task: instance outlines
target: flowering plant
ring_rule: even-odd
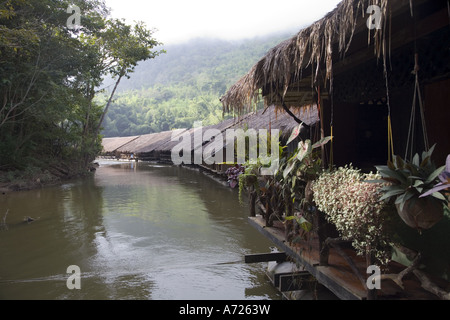
[[[353,246],[359,255],[370,252],[374,254],[375,258],[385,265],[390,259],[390,242],[386,230],[385,215],[385,203],[379,200],[380,196],[381,183],[369,183],[365,180],[373,180],[381,178],[376,174],[364,174],[350,166],[341,167],[334,171],[330,172],[324,172],[313,182],[312,189],[314,193],[314,200],[319,210],[325,213],[327,220],[335,225],[343,240],[351,240]]]
[[[237,164],[233,167],[231,167],[226,170],[226,173],[228,178],[228,182],[231,188],[235,188],[239,181],[239,176],[243,173],[245,169],[242,165]]]
[[[450,155],[448,155],[446,161],[445,169],[438,177],[440,181],[440,182],[436,184],[433,188],[421,195],[420,197],[424,197],[430,195],[431,195],[436,192],[441,191],[445,192],[450,193]]]

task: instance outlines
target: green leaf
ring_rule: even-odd
[[[422,168],[427,166],[430,162],[430,158],[429,156],[424,158],[423,159],[421,163],[420,162],[420,167]]]
[[[446,201],[446,199],[444,195],[441,193],[439,192],[435,192],[430,195],[440,200]]]
[[[295,166],[297,160],[296,158],[291,162],[289,163],[283,172],[283,178],[286,178]]]
[[[422,159],[424,159],[428,157],[431,157],[432,153],[433,153],[436,146],[436,144],[434,144],[428,151],[424,151],[422,154]]]
[[[418,168],[412,164],[408,163],[406,163],[404,167],[413,175],[420,175]]]
[[[414,184],[413,183],[413,187],[415,187],[415,188],[423,185],[424,183],[424,182],[420,180],[416,180]]]
[[[396,166],[397,168],[402,169],[404,168],[404,163],[403,159],[399,156],[396,156],[395,158]]]
[[[310,232],[311,231],[313,226],[312,223],[307,220],[303,217],[292,216],[289,216],[285,217],[286,222],[287,221],[295,220],[302,229],[308,232]]]
[[[327,136],[329,137],[325,137],[319,141],[312,145],[312,149],[314,149],[322,146],[328,143],[332,138],[332,136]]]
[[[408,200],[412,199],[412,198],[417,195],[414,192],[408,191],[407,192],[399,196],[398,197],[395,202],[395,204],[400,204],[400,210],[403,210],[404,205]]]
[[[303,123],[301,123],[295,128],[294,128],[286,144],[287,145],[295,139],[299,134],[303,125]]]
[[[405,191],[403,189],[399,189],[397,190],[391,190],[383,194],[381,198],[380,197],[380,201],[383,200],[396,196],[403,194]]]
[[[402,171],[397,170],[393,170],[387,169],[389,170],[379,170],[379,174],[383,177],[387,177],[395,179],[399,181],[399,183],[407,184],[407,179],[402,173]]]
[[[392,170],[395,170],[396,169],[394,164],[392,164],[394,163],[388,160],[387,165],[388,168]]]
[[[301,141],[299,144],[299,148],[297,156],[297,158],[300,162],[301,161],[309,154],[310,154],[312,149],[311,146],[311,141],[309,140],[304,141],[306,142]]]
[[[445,167],[446,166],[442,166],[434,171],[434,172],[430,174],[425,182],[426,184],[430,183],[436,179],[437,179],[438,176],[444,171]]]
[[[419,154],[416,153],[413,158],[412,161],[412,163],[416,166],[420,166],[420,161]]]
[[[310,232],[312,229],[312,224],[303,217],[298,217],[297,219],[297,223],[299,224],[302,229],[308,232]]]

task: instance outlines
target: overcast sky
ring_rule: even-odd
[[[115,18],[125,18],[129,24],[135,21],[144,21],[148,28],[154,28],[158,30],[154,35],[157,40],[165,44],[172,44],[182,42],[197,37],[213,37],[225,39],[241,39],[264,35],[280,31],[293,30],[293,34],[302,28],[321,18],[336,7],[340,0],[227,0],[223,1],[213,0],[105,0],[107,6],[112,9],[111,15]]]

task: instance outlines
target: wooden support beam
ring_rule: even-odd
[[[271,261],[282,262],[286,261],[287,256],[285,252],[273,252],[271,253],[255,254],[245,255],[245,263],[252,263],[267,262]]]
[[[362,300],[366,295],[366,290],[362,290],[359,288],[354,288],[349,286],[344,282],[337,278],[333,272],[330,272],[330,267],[323,266],[319,266],[319,260],[312,257],[312,256],[300,254],[285,242],[284,237],[284,233],[274,228],[265,227],[263,218],[259,216],[248,218],[249,223],[270,240],[278,247],[282,249],[291,258],[297,263],[305,267],[306,271],[310,272],[317,280],[317,281],[323,285],[339,298],[345,300]]]

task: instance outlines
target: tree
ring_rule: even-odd
[[[165,50],[155,51],[151,50],[156,46],[161,44],[152,37],[153,31],[146,29],[145,25],[141,22],[132,27],[126,24],[121,20],[107,20],[107,29],[101,34],[99,39],[100,49],[103,53],[104,59],[104,67],[106,72],[112,75],[115,80],[115,84],[99,122],[97,128],[97,133],[100,131],[102,123],[112,101],[113,97],[122,78],[125,77],[129,78],[135,67],[139,61],[143,61],[154,58]]]
[[[121,20],[107,20],[107,10],[102,0],[73,0],[80,9],[82,27],[77,30],[71,29],[67,22],[69,15],[66,10],[73,1],[59,0],[7,0],[0,3],[0,170],[23,169],[27,166],[36,165],[48,167],[65,161],[73,170],[84,170],[86,166],[101,150],[100,128],[114,94],[113,92],[106,107],[95,100],[104,77],[111,74],[117,79],[116,89],[122,77],[129,77],[138,61],[156,57],[160,52],[150,50],[159,43],[152,37],[152,31],[147,30],[143,24],[139,23],[134,26],[128,26]]]

